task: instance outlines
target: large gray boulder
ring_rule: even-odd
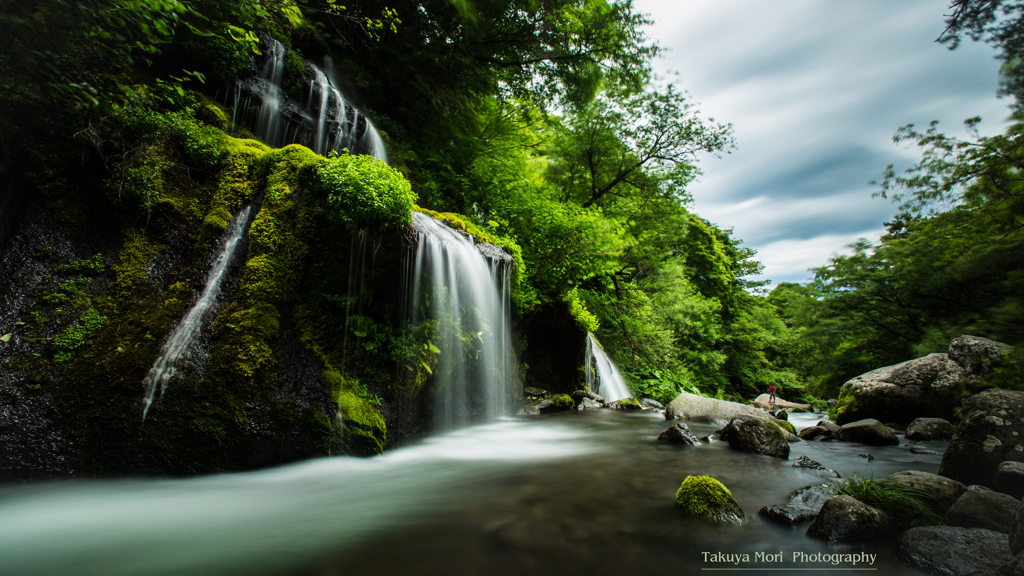
[[[966,335],[956,338],[951,342],[949,350],[949,357],[963,367],[967,376],[978,377],[983,376],[994,368],[1004,363],[1006,352],[1011,348],[1007,344],[980,337]]]
[[[722,431],[721,435],[733,449],[785,459],[789,458],[790,448],[786,438],[786,433],[778,426],[770,421],[747,415],[742,415],[732,419]]]
[[[816,517],[824,503],[835,496],[829,484],[817,484],[803,487],[795,490],[788,495],[789,503],[783,506],[775,505],[764,506],[759,512],[760,515],[777,522],[788,524],[795,524],[812,520]]]
[[[901,561],[934,574],[945,576],[964,576],[979,571],[993,571],[1012,559],[1005,534],[979,528],[967,528],[947,526],[929,526],[913,528],[902,533],[897,539],[896,554]]]
[[[934,353],[927,356],[891,366],[880,368],[853,378],[843,385],[836,406],[836,422],[840,425],[867,418],[872,418],[885,422],[907,424],[919,417],[937,417],[949,420],[953,418],[955,408],[959,405],[961,393],[967,382],[967,374],[960,364],[941,353]]]
[[[805,428],[799,432],[798,436],[803,440],[825,441],[832,440],[839,440],[840,427],[832,422],[824,421],[820,421],[814,426]]]
[[[929,505],[940,515],[945,514],[948,510],[967,489],[963,483],[935,474],[919,471],[901,471],[879,480],[879,482],[900,484],[913,489],[924,497]]]
[[[820,510],[813,524],[808,528],[807,535],[834,543],[849,543],[885,540],[893,535],[895,526],[890,516],[880,509],[865,504],[849,496],[841,495],[827,500]]]
[[[693,422],[723,425],[739,415],[748,415],[767,420],[769,416],[765,411],[742,404],[704,397],[688,393],[681,393],[666,406],[665,413],[666,419],[684,418]]]
[[[969,485],[982,485],[994,488],[994,476],[999,465],[1005,461],[1024,462],[1024,392],[995,389],[985,391],[965,400],[961,409],[961,420],[948,447],[943,456],[938,473]]]
[[[1024,498],[1024,462],[1005,461],[998,465],[993,481],[995,491],[1007,494],[1019,500]]]
[[[949,421],[939,418],[917,418],[906,427],[905,436],[908,440],[918,441],[949,440],[953,434],[953,426]]]
[[[839,437],[843,440],[873,446],[898,445],[899,441],[889,428],[876,419],[865,419],[848,423],[840,427]]]
[[[968,528],[983,528],[1006,534],[1010,533],[1012,520],[1019,501],[1010,496],[996,492],[986,487],[975,485],[969,487],[956,501],[943,517],[946,525]]]

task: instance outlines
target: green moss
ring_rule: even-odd
[[[857,395],[849,390],[843,390],[840,394],[835,406],[829,409],[829,417],[833,422],[837,422],[847,413],[854,413],[858,408]]]
[[[687,513],[697,518],[723,522],[740,523],[744,520],[744,513],[728,489],[719,481],[709,476],[688,476],[682,483],[676,494],[675,503]]]
[[[791,434],[796,435],[796,431],[794,425],[788,421],[777,419],[773,419],[773,422],[778,426],[787,432]]]
[[[625,398],[617,401],[620,405],[625,406],[633,406],[637,409],[642,409],[643,407],[639,401],[633,398]]]
[[[85,341],[89,336],[103,326],[107,319],[99,315],[95,308],[89,307],[75,325],[69,327],[53,339],[53,346],[55,350],[54,358],[60,363],[71,359],[74,353]]]
[[[223,106],[200,93],[194,93],[198,103],[195,109],[195,119],[202,123],[225,131],[229,127],[230,119]]]
[[[551,400],[555,406],[561,409],[566,410],[571,409],[575,407],[575,403],[569,395],[565,394],[563,394],[552,397]]]
[[[344,389],[337,395],[337,401],[344,420],[343,425],[344,444],[347,452],[351,454],[368,456],[382,453],[386,440],[386,427],[384,419],[376,408],[365,398],[359,396],[351,390]]]

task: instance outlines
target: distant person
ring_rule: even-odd
[[[770,385],[769,388],[769,395],[770,397],[769,402],[770,404],[774,404],[776,400],[776,395],[775,397],[776,390],[774,386],[775,385]]]

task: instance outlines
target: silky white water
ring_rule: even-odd
[[[285,96],[282,86],[284,71],[286,48],[277,40],[269,39],[270,45],[261,69],[260,78],[262,82],[263,96],[255,132],[258,138],[265,143],[276,146],[283,137],[282,121],[280,112],[282,100]]]
[[[411,270],[410,318],[414,326],[428,319],[437,323],[432,343],[438,356],[433,372],[436,392],[435,420],[443,429],[464,425],[476,416],[491,417],[508,414],[514,397],[513,386],[514,361],[510,329],[509,260],[489,260],[476,247],[471,239],[430,217],[417,212],[414,216],[414,226],[417,232],[417,245]]]
[[[632,394],[614,363],[605,353],[602,347],[591,332],[587,336],[585,371],[586,383],[589,389],[601,396],[608,402],[630,397]]]
[[[248,223],[251,207],[247,206],[234,217],[223,235],[219,252],[207,276],[205,286],[200,297],[185,316],[174,329],[161,348],[160,355],[144,379],[143,419],[154,402],[157,389],[162,397],[175,374],[179,364],[187,359],[198,337],[210,310],[220,293],[220,286],[234,258],[236,249],[245,232]]]

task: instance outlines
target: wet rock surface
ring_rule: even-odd
[[[818,472],[824,475],[839,478],[842,476],[836,471],[826,467],[804,455],[799,458],[792,466]]]
[[[963,576],[979,571],[993,571],[1012,559],[1005,534],[979,528],[966,528],[947,526],[930,526],[913,528],[904,532],[897,538],[896,554],[901,561],[934,574],[946,576]]]
[[[1024,392],[995,389],[982,392],[965,400],[961,409],[961,420],[940,464],[939,474],[955,479],[966,484],[975,484],[994,487],[994,477],[1000,464],[1006,461],[1024,462]]]
[[[1010,533],[1013,516],[1020,502],[1010,496],[996,492],[984,486],[973,485],[968,487],[945,514],[944,521],[947,525],[968,528],[983,528],[1006,534]]]
[[[759,512],[760,515],[777,522],[788,524],[796,524],[814,520],[824,503],[835,496],[828,484],[816,484],[797,489],[789,494],[789,502],[785,505],[771,505],[763,507]]]
[[[816,425],[805,428],[799,432],[798,436],[803,440],[810,441],[824,441],[839,440],[840,427],[833,423],[826,421],[819,421]]]
[[[686,424],[682,423],[675,423],[658,436],[658,440],[666,441],[677,444],[688,445],[700,445],[701,443],[698,439],[692,432]]]
[[[849,496],[840,495],[826,501],[821,508],[813,524],[808,528],[807,535],[816,538],[835,543],[869,542],[887,539],[893,535],[894,525],[888,514],[877,508],[864,504]]]
[[[899,441],[889,428],[877,420],[869,418],[846,424],[840,427],[839,437],[844,440],[872,446],[898,445]]]
[[[914,490],[923,495],[933,506],[938,513],[944,514],[967,489],[965,485],[949,478],[921,471],[900,471],[880,480],[880,482],[901,484]]]
[[[687,393],[681,393],[666,406],[666,419],[685,418],[694,422],[724,425],[738,415],[748,415],[767,419],[768,415],[765,411],[742,404],[709,398]]]
[[[765,455],[784,459],[788,459],[790,450],[784,431],[772,422],[751,416],[740,416],[732,420],[722,431],[722,438],[727,440],[732,448],[742,451]]]
[[[603,403],[593,399],[585,397],[583,398],[577,403],[576,408],[579,411],[594,410],[603,409]]]
[[[1006,344],[985,338],[967,335],[963,335],[953,340],[950,345],[949,352],[949,357],[963,367],[968,376],[982,376],[1003,363],[1005,353],[1011,347]]]
[[[908,425],[905,432],[905,437],[909,440],[917,441],[948,440],[952,438],[953,432],[953,426],[949,421],[938,418],[918,418]]]

